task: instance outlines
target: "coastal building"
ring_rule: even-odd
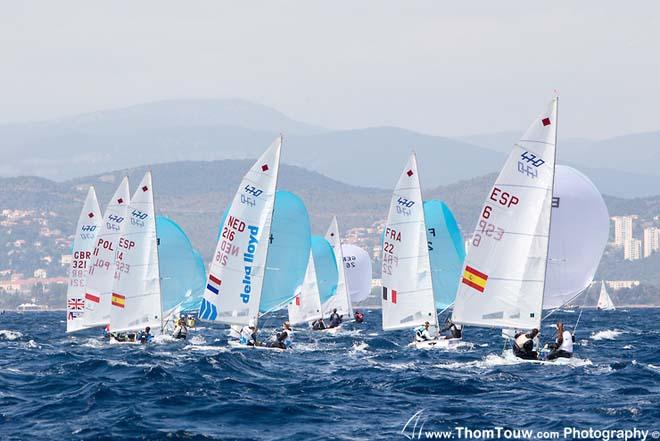
[[[653,253],[660,251],[660,228],[652,227],[646,227],[643,232],[643,258],[647,258]]]
[[[640,285],[640,280],[614,280],[612,281],[605,281],[606,285],[611,289],[614,290],[625,289],[623,288],[629,289]]]
[[[625,247],[626,242],[633,239],[633,223],[636,218],[637,220],[637,215],[631,215],[629,216],[615,216],[611,218],[614,224],[614,246],[619,247]]]
[[[642,259],[642,240],[632,238],[624,242],[624,259],[632,261]]]

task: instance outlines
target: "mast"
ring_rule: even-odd
[[[152,200],[152,204],[154,208],[153,212],[154,220],[153,218],[156,244],[157,271],[158,288],[159,292],[160,300],[160,312],[161,330],[161,334],[165,332],[164,325],[163,301],[162,292],[161,279],[160,266],[159,243],[157,223],[156,214],[155,198],[153,188],[153,177],[150,169],[149,173],[151,177],[151,182],[152,190],[151,194]]]

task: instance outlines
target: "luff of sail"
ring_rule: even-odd
[[[546,272],[551,210],[552,205],[557,121],[557,99],[555,98],[541,115],[534,121],[520,141],[515,145],[497,179],[487,196],[470,243],[453,312],[453,320],[457,323],[477,326],[522,329],[539,328],[541,320],[544,288]]]
[[[216,321],[227,324],[241,326],[247,325],[251,321],[257,321],[265,268],[279,166],[282,138],[278,137],[275,141],[255,163],[245,175],[233,199],[222,229],[210,267],[206,288],[199,315],[201,319]]]
[[[382,256],[382,312],[383,330],[389,330],[412,328],[428,321],[435,326],[437,321],[427,240],[422,196],[414,152],[410,157],[399,179],[393,194],[385,229]]]
[[[151,172],[147,172],[136,189],[128,207],[126,220],[117,244],[116,263],[116,273],[111,298],[110,330],[114,332],[135,331],[150,327],[153,333],[158,334],[162,329],[162,313],[156,225]]]
[[[124,177],[107,206],[101,227],[96,239],[96,243],[92,252],[85,294],[85,312],[83,318],[83,323],[85,327],[105,326],[109,324],[110,318],[111,295],[116,266],[116,250],[121,231],[126,224],[127,208],[130,201],[128,178]]]
[[[299,324],[322,318],[321,302],[314,261],[312,250],[310,249],[308,264],[304,281],[299,291],[295,296],[293,300],[288,306],[289,321],[292,325]]]
[[[93,248],[95,244],[95,240],[102,223],[102,218],[94,187],[90,187],[78,220],[72,250],[72,259],[69,274],[69,282],[67,290],[67,332],[74,332],[85,328],[83,320],[86,282]]]
[[[616,310],[615,306],[608,293],[607,292],[604,281],[602,281],[601,286],[597,307],[600,310]]]
[[[337,286],[334,295],[327,301],[323,305],[323,312],[325,316],[329,316],[335,308],[338,314],[344,318],[344,320],[353,318],[353,314],[352,305],[348,290],[343,260],[343,256],[337,218],[334,216],[328,229],[325,238],[332,247],[338,274]]]

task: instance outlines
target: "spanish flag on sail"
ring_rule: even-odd
[[[468,265],[466,265],[463,276],[462,281],[461,282],[482,293],[484,292],[488,277],[489,276],[473,268]]]
[[[111,301],[112,305],[122,308],[126,307],[125,306],[125,296],[116,293],[112,293],[112,296]]]

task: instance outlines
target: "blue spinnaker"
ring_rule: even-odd
[[[452,213],[445,203],[437,200],[424,201],[424,211],[427,230],[427,238],[429,246],[429,254],[433,280],[434,299],[438,309],[444,309],[448,307],[454,302],[465,257],[465,249],[459,227]]]
[[[276,192],[267,260],[260,304],[260,312],[266,312],[285,307],[287,302],[295,296],[296,289],[303,283],[311,245],[311,229],[309,217],[303,201],[296,195],[287,191],[280,190]],[[222,226],[229,210],[226,210],[220,224]]]
[[[323,304],[335,294],[338,281],[338,271],[334,252],[329,242],[323,236],[312,236],[312,250],[314,261],[321,302]]]
[[[193,247],[187,236],[180,226],[170,219],[163,216],[156,216],[156,223],[159,244],[158,249],[161,284],[161,295],[163,311],[166,315],[176,309],[183,311],[192,311],[198,309],[202,298],[206,281],[206,274],[204,262],[200,255]]]

